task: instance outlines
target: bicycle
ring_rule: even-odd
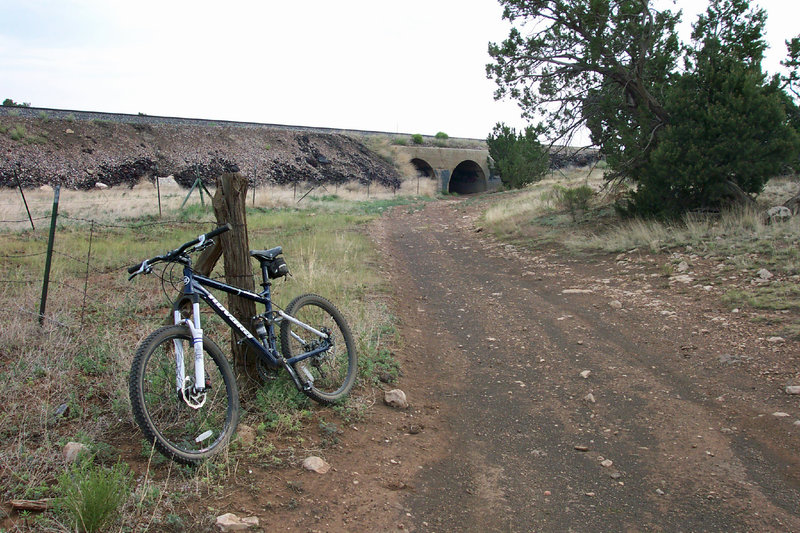
[[[239,422],[239,396],[237,383],[231,366],[219,346],[204,334],[201,325],[200,300],[204,301],[241,339],[257,355],[259,372],[263,376],[270,372],[287,371],[298,390],[321,404],[330,404],[347,395],[355,382],[357,370],[357,356],[351,332],[343,316],[331,302],[315,294],[306,294],[296,297],[283,310],[272,308],[271,281],[289,274],[280,246],[266,250],[251,250],[249,254],[260,262],[263,291],[257,293],[236,287],[194,272],[190,255],[213,245],[213,238],[229,230],[231,225],[226,224],[183,244],[179,248],[128,267],[129,281],[141,274],[150,274],[157,263],[181,264],[183,268],[181,295],[173,303],[173,324],[154,331],[139,344],[134,357],[129,378],[129,392],[134,418],[147,439],[164,455],[183,464],[197,463],[221,451],[229,442]],[[265,311],[251,318],[257,338],[232,315],[208,290],[215,289],[263,304]]]

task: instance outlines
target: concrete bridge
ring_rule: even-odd
[[[499,178],[491,176],[487,161],[489,151],[485,149],[454,148],[419,146],[396,146],[398,157],[405,159],[415,167],[420,176],[437,179],[441,192],[448,193],[469,194],[497,189],[501,183]]]

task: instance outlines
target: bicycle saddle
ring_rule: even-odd
[[[261,262],[268,261],[272,261],[276,257],[282,253],[282,247],[278,246],[267,250],[250,250],[250,255],[256,258]]]

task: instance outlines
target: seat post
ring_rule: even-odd
[[[265,292],[268,292],[271,285],[271,281],[269,280],[266,263],[260,262],[261,269],[262,273],[262,282],[261,286],[263,287]]]

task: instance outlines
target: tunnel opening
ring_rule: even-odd
[[[478,164],[470,160],[461,162],[454,170],[449,182],[448,192],[460,194],[472,194],[487,191],[486,177],[484,171]]]
[[[415,168],[417,172],[417,177],[424,178],[434,178],[435,174],[433,169],[429,163],[424,160],[417,158],[411,159],[411,163]]]

